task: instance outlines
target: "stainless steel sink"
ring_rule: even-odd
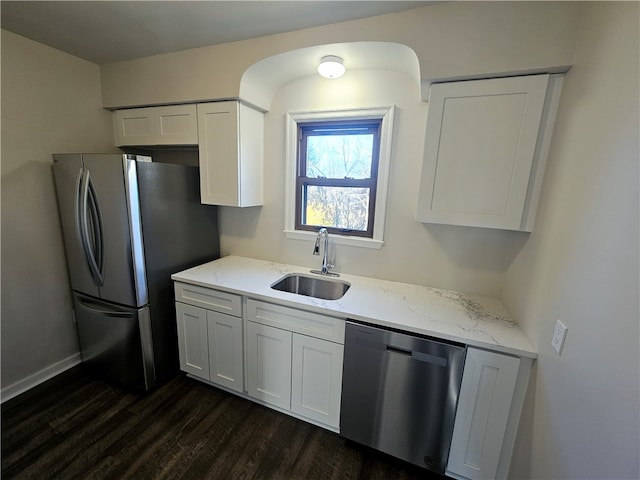
[[[276,290],[328,300],[336,300],[342,298],[350,287],[349,283],[342,281],[298,274],[288,274],[271,285],[271,288]]]

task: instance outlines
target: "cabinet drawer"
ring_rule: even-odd
[[[345,320],[337,318],[259,301],[247,299],[247,320],[266,325],[330,341],[344,345]]]
[[[231,315],[238,317],[242,317],[242,305],[241,296],[229,293],[198,286],[176,282],[175,285],[175,297],[176,301]]]

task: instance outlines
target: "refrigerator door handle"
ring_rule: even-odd
[[[97,194],[89,172],[87,170],[87,179],[89,196],[88,196],[90,212],[91,212],[93,231],[94,229],[93,236],[95,243],[95,259],[100,285],[104,283],[103,279],[104,273],[104,240],[102,216]]]
[[[76,204],[76,225],[85,257],[95,283],[101,287],[104,283],[102,272],[103,264],[103,251],[102,220],[95,190],[91,181],[89,171],[83,168],[80,174],[79,185],[78,200]],[[91,233],[89,230],[89,221],[91,221]]]

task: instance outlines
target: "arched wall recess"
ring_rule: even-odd
[[[265,111],[270,109],[271,100],[280,87],[292,81],[305,77],[317,74],[317,67],[322,57],[328,55],[336,55],[342,58],[347,71],[364,69],[377,70],[391,70],[403,73],[416,80],[416,84],[420,85],[420,68],[417,56],[411,48],[405,45],[387,42],[351,42],[321,45],[293,50],[269,57],[259,61],[250,66],[244,73],[241,79],[239,93],[241,99]]]

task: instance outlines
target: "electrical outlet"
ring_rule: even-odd
[[[555,351],[560,355],[562,351],[568,329],[560,320],[557,320],[555,328],[551,342],[551,344]]]

